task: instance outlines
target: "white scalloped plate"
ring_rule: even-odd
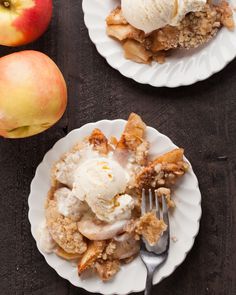
[[[144,84],[149,84],[156,87],[177,87],[186,85],[190,85],[198,81],[205,80],[215,73],[221,70],[231,61],[236,57],[236,30],[231,32],[224,27],[213,40],[204,46],[194,50],[176,50],[171,57],[168,57],[165,63],[161,65],[154,62],[150,65],[141,64],[135,63],[124,58],[123,53],[123,49],[119,43],[106,35],[106,27],[105,20],[111,10],[119,5],[121,0],[83,0],[82,7],[83,5],[84,17],[85,23],[88,29],[90,38],[95,45],[98,51],[107,61],[110,66],[118,70],[121,74],[138,82]],[[236,5],[236,0],[231,0],[230,2],[234,8]]]
[[[175,237],[179,240],[175,243],[171,240],[169,256],[166,262],[155,275],[154,282],[156,284],[173,272],[177,266],[181,264],[192,247],[196,236],[199,230],[199,223],[201,215],[201,197],[196,176],[191,168],[178,184],[174,191],[174,199],[176,203],[176,207],[170,217],[171,236]],[[65,137],[58,141],[50,151],[45,156],[42,162],[38,167],[34,178],[31,184],[31,190],[29,198],[29,219],[33,236],[37,243],[37,228],[44,218],[44,204],[47,193],[50,187],[50,170],[55,161],[56,161],[75,144],[91,133],[94,128],[98,128],[102,130],[108,138],[113,135],[119,138],[127,121],[121,120],[116,120],[112,121],[104,120],[94,123],[90,123],[72,131]],[[91,292],[106,294],[127,294],[133,292],[138,292],[144,290],[146,274],[146,270],[139,257],[129,264],[122,267],[121,271],[117,275],[114,280],[105,283],[101,281],[95,276],[84,280],[78,277],[76,266],[58,257],[54,254],[46,254],[41,252],[50,266],[55,269],[60,276],[70,281],[74,286],[81,287]],[[146,136],[151,145],[150,155],[153,157],[168,151],[176,147],[170,139],[153,128],[148,127]]]

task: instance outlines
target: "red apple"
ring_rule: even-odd
[[[67,89],[65,81],[59,69],[56,65],[49,57],[42,53],[35,51],[24,51],[15,53],[0,58],[0,136],[8,138],[18,138],[27,137],[41,132],[47,129],[57,122],[62,116],[66,108],[67,100]]]
[[[44,33],[48,26],[52,16],[52,0],[0,0],[0,45],[13,46],[18,46],[26,44],[31,42],[37,39]]]

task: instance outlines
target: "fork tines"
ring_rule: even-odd
[[[164,195],[162,195],[161,200],[161,207],[159,203],[158,191],[156,189],[153,194],[153,189],[148,189],[148,193],[147,194],[145,189],[142,189],[142,206],[141,210],[142,214],[143,215],[149,212],[156,212],[156,215],[158,219],[163,219],[164,221],[167,225],[169,224],[168,213],[168,209],[166,199]]]

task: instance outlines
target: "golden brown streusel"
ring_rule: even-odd
[[[116,244],[113,240],[111,241],[110,241],[105,250],[102,256],[103,261],[104,260],[107,260],[108,258],[109,257],[113,255],[116,249]]]
[[[234,30],[235,26],[233,14],[233,12],[227,1],[224,0],[220,2],[220,4],[215,6],[216,10],[220,15],[220,20],[223,25],[230,30]]]
[[[161,236],[167,228],[167,227],[163,220],[161,220],[157,219],[156,214],[153,212],[149,212],[142,216],[138,222],[136,229],[136,232],[140,235],[142,235],[145,239],[151,246],[156,244],[160,238]]]
[[[115,276],[115,275],[120,269],[120,262],[117,258],[117,260],[108,260],[106,261],[100,260],[95,263],[95,268],[100,278],[104,281],[110,280],[111,278]]]
[[[205,9],[199,12],[190,13],[186,16],[178,27],[179,33],[178,47],[181,47],[189,49],[198,47],[198,46],[206,43],[215,36],[221,26],[222,26],[221,21],[221,14],[217,12],[215,6],[210,5],[206,4]]]
[[[65,217],[58,212],[57,208],[56,201],[52,200],[48,200],[46,207],[46,220],[48,229],[52,237],[59,246],[64,250],[69,253],[76,254],[83,254],[87,249],[87,245],[82,235],[78,231],[77,227],[77,223],[73,221],[69,218]]]
[[[163,155],[159,157],[149,164],[149,166],[143,168],[143,169],[137,177],[136,181],[138,189],[145,188],[149,187],[158,188],[163,186],[168,187],[176,183],[179,177],[183,176],[188,169],[188,164],[183,160],[183,156],[184,150],[182,149],[176,149]]]
[[[135,153],[135,162],[140,165],[143,166],[147,164],[149,148],[149,144],[145,139],[141,144],[137,146]]]

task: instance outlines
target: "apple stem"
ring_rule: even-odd
[[[10,2],[8,1],[3,1],[3,5],[7,8],[11,7],[10,6]]]

